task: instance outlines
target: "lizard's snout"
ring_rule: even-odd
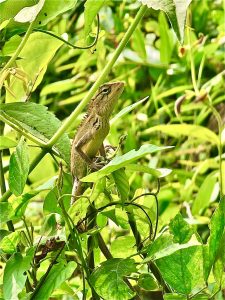
[[[122,92],[124,88],[124,82],[116,82],[115,85],[116,83],[116,87],[117,91],[121,91]]]

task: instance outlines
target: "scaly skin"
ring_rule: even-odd
[[[111,115],[115,105],[124,89],[124,82],[114,82],[112,83],[108,83],[101,86],[89,105],[87,114],[80,126],[75,136],[72,144],[71,155],[71,173],[73,177],[74,181],[72,196],[71,202],[73,203],[76,199],[76,198],[82,194],[82,186],[79,180],[87,174],[87,168],[96,169],[100,168],[93,160],[98,152],[102,154],[104,153],[104,149],[103,142],[109,132],[110,127],[109,123],[109,119]]]

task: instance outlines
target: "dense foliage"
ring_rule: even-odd
[[[1,102],[0,129],[0,184],[2,195],[0,206],[1,217],[0,240],[1,267],[0,299],[96,299],[115,300],[138,299],[225,299],[225,156],[224,152],[225,134],[225,36],[224,1],[181,1],[165,0],[161,1],[145,0],[136,1],[74,0],[19,0],[2,0],[0,4],[0,98]],[[71,205],[72,178],[70,172],[70,144],[85,113],[85,108],[101,84],[109,81],[124,81],[125,89],[116,106],[110,124],[110,132],[104,144],[115,146],[107,152],[108,163],[101,169],[87,174],[82,180],[87,185],[84,194]]]

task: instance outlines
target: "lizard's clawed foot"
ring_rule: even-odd
[[[106,162],[102,161],[98,161],[98,159],[94,161],[88,166],[92,169],[90,170],[97,171],[99,170],[106,165]]]
[[[105,149],[106,153],[112,151],[116,151],[117,147],[115,146],[109,145],[105,145]]]

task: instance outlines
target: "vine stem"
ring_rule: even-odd
[[[29,25],[28,29],[17,49],[13,55],[7,63],[3,68],[0,74],[3,74],[5,70],[11,67],[14,63],[20,53],[25,45],[29,37],[32,32],[34,24],[34,22],[33,22]]]
[[[98,79],[96,81],[91,88],[88,93],[76,108],[70,116],[53,136],[49,141],[46,146],[48,147],[46,148],[51,148],[57,141],[74,122],[78,116],[84,108],[89,102],[105,79],[111,70],[114,64],[125,47],[129,40],[132,34],[148,8],[144,5],[142,5],[137,14],[133,22],[125,34],[118,47],[115,51],[111,59],[106,65]]]

